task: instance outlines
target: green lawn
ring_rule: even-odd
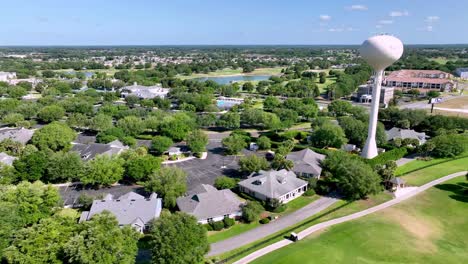
[[[316,82],[317,85],[320,90],[320,92],[324,92],[326,87],[336,82],[336,77],[327,77],[326,80],[326,82],[322,84],[318,82]],[[317,79],[318,81],[318,78]]]
[[[430,189],[414,198],[392,207],[368,216],[352,221],[333,226],[324,231],[291,245],[271,253],[253,262],[257,264],[270,263],[276,264],[285,263],[291,264],[298,263],[402,263],[467,263],[468,259],[468,217],[467,194],[461,190],[468,187],[463,176]]]
[[[233,257],[226,263],[231,263],[259,249],[283,239],[284,235],[288,234],[291,232],[299,232],[315,224],[350,214],[366,209],[384,202],[390,200],[392,196],[387,193],[380,193],[369,198],[370,199],[350,202],[344,201],[340,201],[328,208],[328,209],[302,221],[295,225],[285,230],[278,230],[278,232],[265,238],[223,254],[216,257],[218,260]]]
[[[468,156],[463,158],[457,159],[438,164],[425,168],[411,172],[402,176],[402,178],[406,180],[407,184],[412,185],[419,186],[436,179],[449,174],[454,173],[459,171],[468,170]],[[397,174],[398,173],[410,170],[408,168],[416,169],[416,168],[430,165],[436,163],[435,159],[430,161],[414,161],[406,164],[397,170]],[[439,158],[438,162],[442,161]]]
[[[177,77],[181,79],[190,79],[194,78],[211,77],[228,76],[237,75],[244,75],[243,71],[242,73],[242,68],[235,69],[235,70],[231,68],[224,68],[226,69],[219,70],[205,74],[193,74],[189,76],[178,75]],[[260,68],[256,69],[252,72],[248,73],[245,73],[245,75],[277,75],[281,73],[282,67],[274,67],[270,68]]]
[[[208,240],[211,244],[240,234],[248,231],[260,225],[259,221],[254,223],[236,223],[235,225],[228,229],[220,231],[210,231],[208,236]],[[284,215],[289,214],[305,206],[318,199],[320,196],[315,195],[309,197],[305,196],[301,196],[292,201],[287,204],[287,208],[284,212],[278,213],[272,213],[272,215],[277,215],[281,216]]]

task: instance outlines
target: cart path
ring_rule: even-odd
[[[299,240],[304,238],[313,233],[322,229],[341,223],[353,220],[367,215],[384,209],[392,206],[410,198],[417,195],[426,190],[434,186],[457,177],[465,175],[467,171],[456,172],[425,184],[399,197],[381,204],[356,213],[317,224],[310,227],[297,234],[299,239]],[[273,251],[293,243],[289,240],[284,239],[278,242],[258,250],[233,263],[236,264],[246,264],[256,259]]]

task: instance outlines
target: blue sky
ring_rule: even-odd
[[[178,45],[201,44],[358,44],[371,35],[379,33],[389,33],[401,38],[405,44],[423,44],[468,43],[468,0],[446,0],[442,1],[430,0],[306,0],[170,0],[81,0],[77,1],[41,0],[0,0],[0,45],[159,45],[174,44]]]

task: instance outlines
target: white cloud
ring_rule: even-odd
[[[330,32],[341,32],[345,30],[342,28],[331,28],[327,30]]]
[[[355,32],[353,31],[358,31],[360,30],[352,27],[348,27],[347,26],[346,31]]]
[[[364,11],[368,10],[368,7],[364,5],[353,5],[349,7],[350,10],[359,11]]]
[[[440,20],[440,17],[438,16],[428,16],[425,21],[428,23],[431,23],[436,22]]]
[[[429,32],[432,32],[433,31],[433,27],[429,25],[430,26],[428,26],[424,29]]]
[[[381,20],[380,19],[379,24],[384,25],[386,25],[393,24],[393,20]]]
[[[320,15],[319,17],[321,21],[327,21],[331,20],[331,16],[327,15]]]
[[[403,11],[391,11],[389,14],[390,17],[396,17],[409,16],[409,12],[405,10]]]
[[[383,28],[383,26],[379,24],[375,26],[378,30],[379,29]]]

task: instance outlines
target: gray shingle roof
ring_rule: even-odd
[[[74,143],[71,150],[78,152],[82,159],[86,161],[92,159],[98,155],[109,155],[120,154],[124,150],[128,149],[129,147],[123,145],[120,141],[116,140],[107,144],[95,143],[88,144]]]
[[[119,225],[129,225],[135,223],[141,223],[146,224],[154,218],[159,217],[162,209],[162,199],[156,197],[158,196],[154,194],[147,198],[133,192],[130,192],[116,199],[109,199],[111,196],[106,197],[107,199],[98,200],[94,200],[90,210],[91,211],[84,211],[80,217],[80,221],[86,221],[91,219],[96,214],[102,213],[104,211],[108,211],[116,217]]]
[[[283,169],[284,170],[276,171],[272,170],[268,171],[261,171],[257,174],[252,174],[257,176],[255,176],[240,182],[239,181],[239,185],[270,198],[278,198],[286,194],[303,186],[308,184],[307,182],[301,179],[297,178],[294,172]]]
[[[293,161],[294,165],[293,171],[309,173],[316,175],[320,175],[322,170],[321,165],[320,167],[320,162],[325,159],[325,155],[320,154],[313,151],[307,148],[306,149],[288,154],[286,158],[289,160]]]
[[[11,166],[13,164],[14,160],[18,159],[16,158],[18,157],[11,156],[3,152],[1,152],[0,155],[0,163],[7,164],[5,165],[9,165]]]
[[[413,130],[407,129],[403,129],[395,127],[393,127],[393,128],[387,131],[386,130],[387,140],[394,140],[395,138],[399,138],[404,139],[409,138],[416,139],[420,141],[420,143],[424,143],[426,140],[426,136],[425,132],[419,133]]]
[[[203,184],[201,188],[199,189],[200,193],[195,194],[184,197],[179,197],[177,200],[177,204],[180,210],[194,216],[199,220],[202,220],[218,216],[222,216],[227,214],[231,214],[242,211],[241,210],[242,201],[229,189],[222,190],[218,190],[212,186]]]
[[[2,141],[6,139],[10,139],[14,141],[22,143],[23,145],[27,143],[32,137],[34,133],[34,130],[30,129],[22,128],[2,128],[4,129],[0,129],[0,141]]]

